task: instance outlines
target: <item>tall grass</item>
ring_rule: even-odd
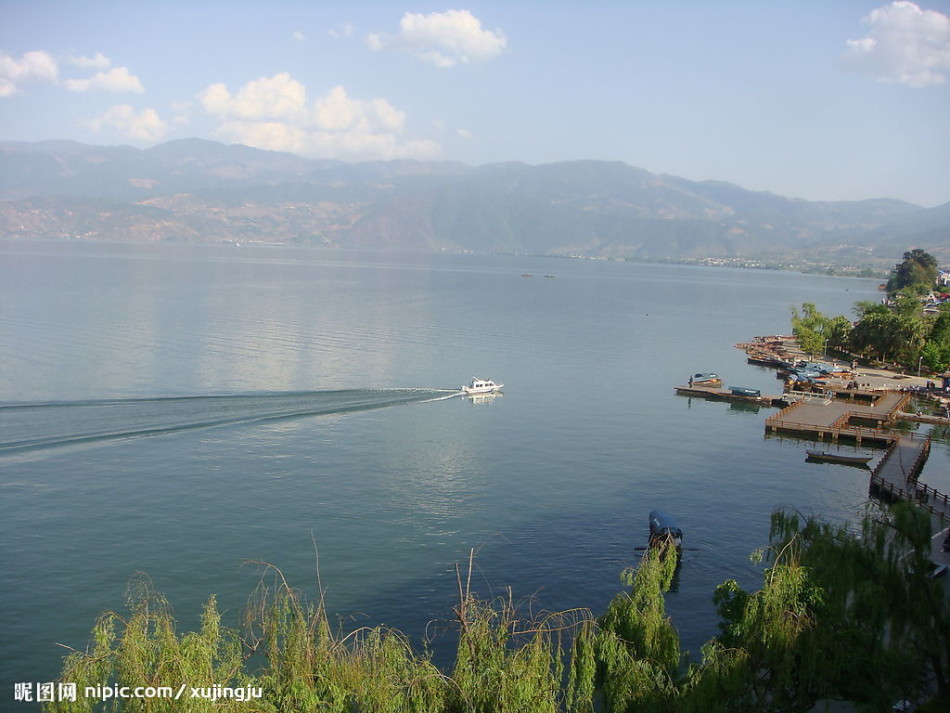
[[[143,576],[135,578],[129,588],[128,616],[109,611],[98,618],[88,650],[67,655],[61,681],[77,683],[77,700],[47,703],[47,711],[222,711],[360,713],[591,713],[596,709],[612,711],[683,711],[682,688],[701,690],[695,670],[684,678],[678,637],[664,610],[663,595],[668,591],[678,560],[649,550],[637,569],[624,572],[622,578],[629,589],[617,595],[599,621],[587,608],[525,616],[509,590],[505,596],[486,601],[471,591],[472,558],[465,575],[457,570],[459,597],[454,610],[458,634],[455,663],[447,673],[435,666],[428,651],[417,652],[400,632],[382,626],[345,632],[333,630],[322,602],[309,602],[271,565],[250,599],[240,629],[223,628],[213,596],[205,606],[199,631],[177,635],[170,607]],[[108,685],[185,687],[186,698],[112,699],[104,702],[83,694],[86,687]],[[206,699],[187,697],[190,690],[215,687],[259,690],[259,697]]]
[[[87,651],[74,650],[65,658],[61,681],[77,683],[76,701],[61,700],[47,703],[44,710],[60,712],[99,711],[245,711],[345,713],[555,713],[563,709],[591,711],[592,686],[575,683],[576,676],[565,677],[564,663],[573,644],[591,636],[591,615],[585,610],[522,619],[510,596],[485,602],[460,583],[460,599],[455,608],[458,631],[457,657],[450,675],[438,670],[427,651],[417,652],[400,632],[381,626],[342,633],[332,628],[322,602],[311,603],[288,584],[277,568],[267,567],[273,578],[264,579],[250,598],[241,630],[222,627],[214,596],[206,603],[199,631],[177,635],[171,608],[145,577],[137,577],[129,587],[128,616],[109,611],[98,618]],[[100,686],[185,688],[184,698],[127,698],[102,701],[85,691]],[[215,700],[190,697],[192,689],[211,689],[220,688],[260,689],[261,697],[245,700],[221,697]]]
[[[511,593],[486,601],[471,591],[472,558],[465,574],[458,570],[457,645],[454,664],[445,672],[435,665],[428,650],[417,651],[400,632],[381,626],[344,632],[331,627],[322,600],[310,602],[271,565],[252,595],[241,627],[224,627],[213,596],[206,602],[198,631],[178,634],[170,607],[143,575],[132,579],[126,615],[107,611],[97,619],[86,651],[71,650],[64,662],[61,682],[77,684],[76,699],[48,702],[46,711],[80,712],[251,711],[262,713],[498,713],[725,713],[729,711],[810,711],[821,698],[839,698],[883,705],[899,691],[924,687],[910,675],[929,662],[931,679],[946,685],[950,606],[923,569],[929,550],[925,514],[899,511],[893,516],[865,519],[862,535],[779,514],[761,590],[749,593],[730,580],[717,587],[714,599],[721,618],[719,637],[704,645],[699,662],[688,662],[664,605],[678,563],[676,555],[648,549],[638,567],[622,573],[626,589],[615,596],[599,620],[586,608],[536,615],[516,604]],[[182,699],[163,697],[98,700],[94,692],[103,686],[163,686],[188,694]],[[189,695],[194,690],[210,692],[213,698]],[[883,591],[888,607],[876,606]]]

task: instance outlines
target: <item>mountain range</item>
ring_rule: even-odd
[[[453,162],[387,161],[355,163],[318,159],[188,138],[145,149],[93,146],[67,141],[0,143],[0,235],[9,238],[62,238],[127,241],[250,242],[310,244],[373,249],[463,251],[649,260],[771,264],[812,263],[890,266],[912,247],[924,248],[944,263],[950,262],[950,203],[931,209],[892,199],[822,202],[788,198],[719,181],[695,181],[651,172],[619,162],[575,161],[536,165],[505,163],[475,167]]]

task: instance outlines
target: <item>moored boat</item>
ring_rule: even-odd
[[[690,386],[700,386],[716,388],[720,388],[723,383],[721,378],[716,373],[695,373],[690,378]]]
[[[650,538],[649,542],[651,547],[660,547],[672,545],[679,551],[682,547],[683,534],[675,519],[670,515],[662,511],[654,510],[649,513],[649,524]]]
[[[867,465],[874,456],[849,456],[836,453],[806,450],[807,456],[806,460],[828,462],[863,467]]]
[[[761,391],[758,389],[754,389],[745,387],[729,386],[728,388],[733,395],[738,396],[753,397],[757,398],[761,396]]]
[[[489,379],[481,379],[474,376],[471,385],[466,385],[461,387],[461,391],[467,394],[486,394],[500,392],[504,385],[496,383]]]

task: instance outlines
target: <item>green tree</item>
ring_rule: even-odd
[[[821,583],[821,603],[811,645],[824,670],[826,694],[866,702],[881,709],[898,698],[920,695],[928,679],[937,682],[942,692],[950,688],[950,609],[939,582],[930,579],[931,526],[929,513],[903,501],[888,508],[870,507],[857,531],[844,526],[831,525],[815,518],[780,512],[773,515],[772,528],[773,550],[797,543],[799,562],[809,570],[812,581]]]
[[[824,352],[827,339],[826,332],[830,320],[818,310],[813,303],[803,303],[801,313],[793,306],[792,311],[792,331],[803,351],[811,355],[818,355]]]
[[[923,695],[928,680],[937,681],[942,690],[946,688],[950,650],[950,609],[938,583],[929,579],[930,525],[928,513],[903,502],[888,510],[869,509],[859,531],[792,513],[776,512],[772,520],[772,544],[763,554],[771,566],[765,572],[765,584],[759,592],[747,594],[732,580],[718,587],[714,601],[722,618],[720,645],[746,651],[752,698],[742,710],[809,711],[818,700],[831,698],[855,701],[885,711],[895,700]]]
[[[829,321],[826,328],[827,336],[827,344],[834,349],[845,350],[850,346],[850,339],[852,327],[852,322],[846,317],[842,315],[838,315]]]
[[[854,351],[867,355],[874,354],[882,361],[890,359],[915,367],[931,329],[929,324],[925,321],[917,298],[903,291],[897,296],[894,307],[868,301],[858,302],[855,306],[855,311],[859,316],[859,321],[855,324],[850,333],[851,346]]]
[[[924,294],[934,287],[939,273],[937,259],[922,249],[916,248],[904,253],[902,262],[896,265],[887,282],[887,291],[889,295],[893,295],[905,288],[909,288],[918,294]]]
[[[917,360],[931,330],[931,325],[925,321],[919,298],[905,288],[898,293],[893,311],[897,318],[895,325],[897,332],[895,338],[897,359],[907,365],[916,364]]]
[[[930,372],[939,373],[945,372],[950,364],[950,348],[937,341],[928,341],[923,348],[921,352],[922,362]]]
[[[825,677],[824,662],[814,642],[823,592],[811,573],[800,561],[800,544],[793,541],[772,552],[773,564],[765,572],[763,589],[751,594],[744,592],[733,579],[717,588],[714,600],[723,619],[721,641],[723,646],[745,651],[749,694],[745,709],[758,711],[809,710],[817,700],[827,695],[830,688]]]
[[[800,312],[793,305],[792,309],[792,331],[803,351],[812,355],[818,355],[823,353],[826,347],[830,347],[843,350],[848,348],[852,324],[848,318],[842,315],[831,318],[821,313],[813,303],[803,303]]]
[[[924,363],[931,372],[944,372],[950,365],[950,304],[944,304],[930,326],[930,331],[925,345],[922,350],[921,355],[924,359]]]
[[[880,361],[887,361],[889,357],[896,360],[903,358],[916,360],[915,350],[919,350],[923,345],[924,335],[926,331],[920,317],[897,311],[883,304],[869,301],[862,301],[855,304],[855,312],[860,316],[850,333],[851,349],[868,356],[875,355]]]
[[[672,710],[677,694],[676,682],[682,657],[677,632],[665,613],[664,594],[669,590],[679,558],[672,553],[667,556],[657,547],[647,552],[636,570],[627,570],[622,577],[631,590],[620,594],[613,599],[601,621],[596,643],[596,656],[598,664],[598,686],[611,713],[618,713],[630,711],[663,713]]]

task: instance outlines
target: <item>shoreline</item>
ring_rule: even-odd
[[[876,391],[887,390],[912,391],[920,398],[926,398],[944,407],[950,406],[950,392],[942,392],[928,388],[928,384],[933,383],[936,377],[931,375],[923,376],[910,375],[891,369],[858,364],[855,368],[837,375],[830,375],[828,379],[850,380],[857,381],[861,387]],[[813,360],[799,348],[797,340],[793,336],[783,335],[755,336],[752,341],[735,344],[736,348],[745,351],[748,363],[780,369],[788,363]],[[833,357],[829,363],[826,356],[823,362],[837,365],[841,360]],[[950,419],[944,417],[941,422],[950,425]]]
[[[934,381],[929,377],[910,376],[883,368],[859,367],[855,359],[847,369],[806,382],[818,399],[803,399],[766,420],[766,433],[784,431],[802,438],[811,437],[837,445],[839,437],[856,439],[857,443],[885,439],[887,452],[871,471],[870,491],[885,501],[909,500],[928,510],[938,521],[935,527],[932,522],[931,561],[942,575],[950,566],[950,552],[942,547],[945,538],[950,538],[950,517],[947,513],[947,497],[919,481],[930,450],[930,434],[921,446],[917,437],[894,430],[896,421],[907,420],[942,426],[950,425],[950,417],[908,413],[902,409],[914,398],[937,402],[944,413],[950,414],[950,392],[929,387]],[[772,335],[736,345],[745,351],[750,363],[774,368],[779,372],[802,360],[809,361],[794,338],[784,335]],[[915,459],[909,470],[901,467],[896,475],[885,467],[892,453],[903,448]],[[855,419],[878,422],[873,428],[853,424]],[[870,397],[871,404],[858,404],[857,397]],[[790,380],[786,380],[784,393],[789,394]],[[940,507],[936,501],[942,498],[944,504]],[[795,415],[788,421],[788,416],[793,410]]]

